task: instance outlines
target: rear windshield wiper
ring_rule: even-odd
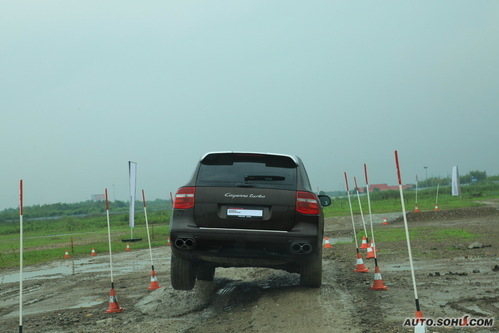
[[[281,176],[269,175],[248,175],[243,179],[246,181],[256,181],[260,180],[265,181],[281,181],[285,180],[285,177]]]

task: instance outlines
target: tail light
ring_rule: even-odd
[[[296,191],[296,211],[303,214],[312,215],[320,215],[320,208],[318,200],[315,194],[310,192]]]
[[[188,209],[194,207],[195,189],[195,187],[181,187],[183,188],[179,188],[175,196],[174,205],[174,209]]]

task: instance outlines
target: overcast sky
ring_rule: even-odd
[[[403,183],[414,183],[416,178],[450,176],[452,167],[458,165],[461,175],[473,170],[486,171],[488,175],[499,175],[499,1],[204,1],[5,1],[0,2],[0,138],[1,142],[0,209],[18,206],[20,178],[24,181],[25,205],[84,201],[108,188],[111,200],[128,200],[128,161],[138,162],[137,193],[144,189],[148,200],[166,199],[189,179],[199,158],[208,151],[233,150],[274,152],[298,155],[303,159],[315,190],[344,190],[343,171],[363,183],[363,163],[367,163],[371,183],[397,184],[394,150],[399,152]]]

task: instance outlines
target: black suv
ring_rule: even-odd
[[[331,205],[331,199],[327,196],[314,194],[302,161],[298,157],[280,154],[237,152],[212,152],[204,155],[198,165],[190,181],[183,187],[179,188],[175,196],[170,235],[172,246],[171,271],[171,281],[174,289],[189,290],[193,288],[196,280],[213,280],[216,267],[267,267],[300,274],[300,285],[308,287],[320,287],[322,282],[322,249],[324,220],[321,206]]]

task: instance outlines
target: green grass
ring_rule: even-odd
[[[420,190],[418,192],[417,204],[422,211],[434,209],[436,202],[441,210],[469,207],[477,207],[482,205],[478,201],[485,199],[499,198],[499,184],[493,183],[463,187],[461,196],[451,196],[449,187],[439,187],[438,198],[437,202],[437,192],[436,188]],[[373,214],[377,214],[393,212],[402,212],[402,206],[399,191],[370,192],[371,209]],[[350,215],[350,205],[345,193],[344,197],[333,198],[332,205],[325,208],[324,213],[325,217],[342,216]],[[407,212],[412,211],[416,204],[416,191],[412,190],[404,190],[404,204]],[[350,195],[350,198],[354,214],[360,214],[359,201],[355,193]],[[360,203],[363,213],[368,213],[368,204],[366,195],[360,195]]]
[[[409,230],[409,235],[410,239],[429,240],[434,241],[451,240],[460,241],[467,240],[467,241],[475,239],[483,235],[481,234],[468,232],[461,229],[453,229],[447,228],[441,229],[437,229],[429,227],[411,227]],[[397,242],[406,240],[405,228],[380,228],[376,230],[375,237],[376,243]],[[360,239],[364,236],[364,232],[362,231],[357,233],[357,238]]]
[[[89,217],[67,217],[60,219],[44,221],[28,221],[23,224],[23,253],[23,265],[29,265],[57,260],[63,260],[66,249],[72,257],[83,256],[89,256],[93,247],[98,255],[109,254],[107,220],[105,216],[91,216]],[[19,250],[20,246],[19,223],[10,222],[8,223],[0,223],[0,268],[19,266]],[[110,216],[112,247],[112,252],[120,252],[125,250],[126,246],[121,240],[130,238],[131,234],[128,225],[128,214]],[[166,245],[169,233],[168,220],[164,221],[165,214],[152,214],[152,218],[148,217],[149,230],[152,247],[162,246]],[[144,219],[137,218],[133,233],[133,238],[142,238],[141,241],[130,243],[133,249],[148,248],[147,232]]]

